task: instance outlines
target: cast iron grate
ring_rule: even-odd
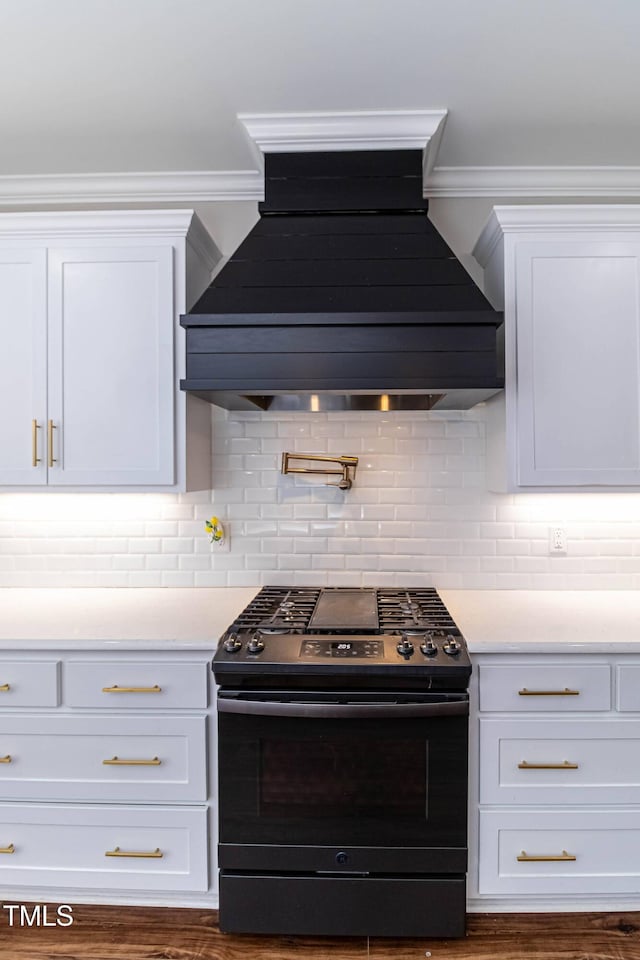
[[[377,590],[379,626],[382,633],[388,633],[400,630],[441,630],[452,633],[459,633],[455,623],[437,592],[434,588],[381,588]]]

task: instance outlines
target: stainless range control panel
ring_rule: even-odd
[[[382,658],[384,654],[384,644],[382,640],[374,639],[329,639],[305,639],[301,645],[300,656],[308,658]]]

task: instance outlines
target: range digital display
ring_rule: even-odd
[[[300,655],[304,657],[325,658],[369,658],[384,657],[384,646],[383,641],[375,639],[348,639],[332,640],[331,639],[307,639],[303,642]]]

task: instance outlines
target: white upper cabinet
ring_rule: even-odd
[[[0,484],[18,489],[37,485],[53,489],[183,490],[210,487],[209,405],[180,393],[178,384],[184,365],[184,336],[178,318],[188,307],[187,284],[193,299],[205,288],[219,252],[190,211],[130,211],[50,215],[0,215],[0,414],[2,441],[0,449]]]
[[[505,311],[505,394],[489,403],[487,459],[490,487],[495,490],[634,487],[640,482],[640,206],[581,206],[496,207],[473,253],[485,268],[487,296]]]
[[[43,436],[47,386],[46,269],[46,250],[34,248],[18,250],[0,248],[0,334],[2,341],[0,352],[0,483],[30,486],[46,483],[46,469],[43,457]]]

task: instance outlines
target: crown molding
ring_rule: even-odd
[[[450,167],[441,166],[434,169],[427,180],[425,193],[429,198],[448,197],[474,197],[509,198],[534,197],[551,198],[555,197],[604,198],[640,197],[640,167],[622,166],[592,166]]]
[[[264,198],[263,173],[255,169],[234,171],[179,171],[99,174],[0,175],[0,207],[108,204],[187,203],[226,201],[258,201]],[[640,198],[640,167],[435,167],[426,177],[425,196],[431,198],[568,198],[629,199]],[[435,157],[443,126],[440,122],[425,153],[427,164]],[[385,145],[371,141],[367,149],[399,147],[399,142],[388,139]],[[342,139],[340,149],[365,148],[362,143]],[[421,137],[411,142],[408,134],[403,147],[424,146],[424,128]],[[321,149],[317,147],[295,145],[296,149]],[[330,149],[326,140],[322,148]],[[293,144],[285,149],[295,149]]]
[[[424,170],[426,176],[433,168],[447,115],[447,109],[416,111],[403,110],[387,111],[312,112],[295,114],[237,114],[253,146],[255,155],[261,164],[263,153],[365,150],[416,149],[425,150]]]
[[[487,265],[497,245],[505,234],[514,233],[532,235],[540,233],[546,236],[562,233],[574,235],[584,233],[593,238],[598,234],[634,232],[640,232],[640,203],[624,204],[554,204],[499,206],[494,207],[472,251],[473,256],[483,267]]]
[[[0,206],[108,203],[183,202],[187,203],[236,200],[263,200],[264,187],[262,174],[253,170],[237,171],[182,171],[98,174],[18,175],[0,176]]]
[[[171,236],[186,236],[190,230],[194,230],[200,244],[204,242],[200,236],[203,228],[192,210],[183,209],[143,210],[117,210],[45,212],[5,212],[0,218],[0,236],[27,237],[31,239],[44,238],[55,238],[66,239],[82,236],[108,237],[117,235],[166,237]],[[212,240],[209,246],[209,255],[215,256],[220,254]]]

